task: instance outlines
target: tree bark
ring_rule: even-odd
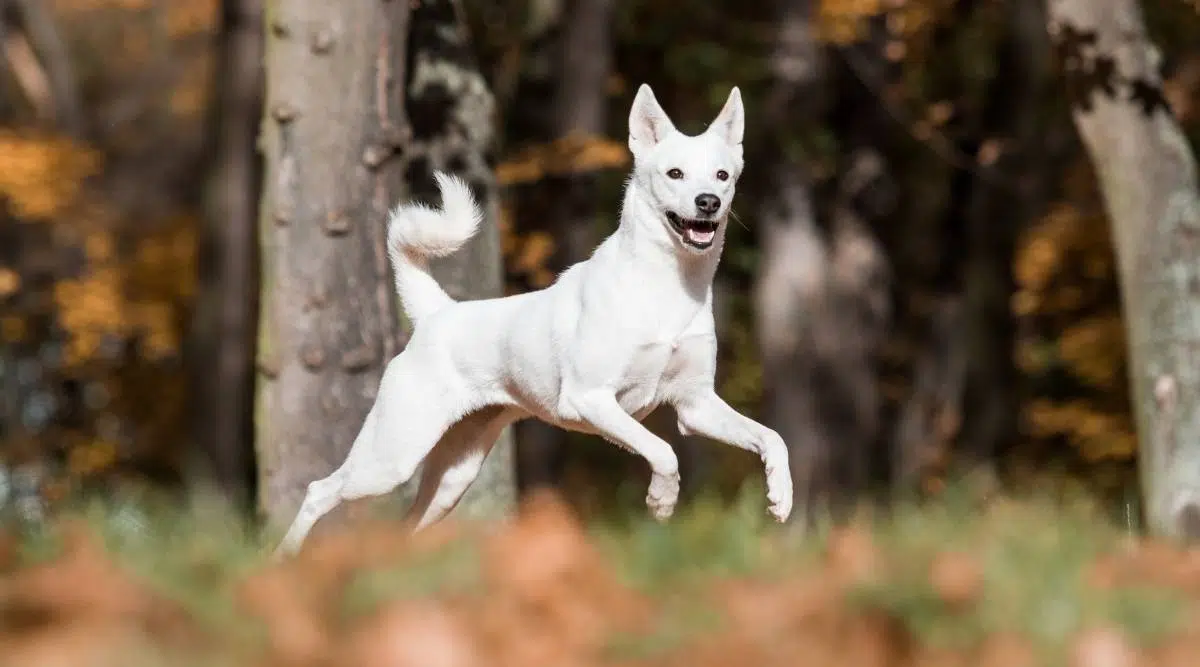
[[[324,0],[268,0],[266,7],[266,93],[262,140],[265,173],[259,222],[262,250],[256,422],[260,504],[270,521],[290,521],[311,481],[325,476],[343,461],[376,395],[383,367],[399,350],[400,321],[385,249],[385,222],[388,209],[404,196],[402,163],[395,156],[406,143],[403,97],[410,2],[328,2]]]
[[[1150,530],[1156,534],[1192,540],[1200,537],[1200,318],[1197,311],[1200,294],[1200,198],[1195,157],[1164,96],[1159,71],[1160,55],[1149,38],[1136,0],[1049,0],[1049,32],[1062,70],[1075,122],[1096,171],[1114,236],[1129,349],[1129,373],[1139,440],[1139,461],[1143,492],[1143,507]]]
[[[418,0],[412,4],[407,52],[409,66],[405,80],[404,101],[412,132],[405,170],[410,197],[430,202],[438,200],[438,191],[432,175],[435,169],[458,174],[471,186],[487,217],[476,236],[453,256],[432,261],[432,274],[454,299],[490,298],[503,295],[503,278],[498,221],[498,188],[494,177],[495,101],[472,53],[466,25],[458,0]],[[478,477],[450,515],[485,519],[509,513],[515,502],[515,473],[511,429],[506,429],[488,456]],[[408,498],[416,494],[418,475],[402,491]]]
[[[220,32],[214,72],[208,179],[204,201],[205,222],[201,231],[199,292],[191,331],[194,356],[189,365],[192,369],[193,438],[205,477],[210,479],[237,506],[251,503],[254,469],[253,440],[254,342],[257,299],[252,297],[257,286],[255,225],[257,220],[261,163],[255,145],[262,114],[264,29],[262,0],[223,0],[221,7]]]

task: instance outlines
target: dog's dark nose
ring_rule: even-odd
[[[721,202],[719,198],[712,194],[701,194],[696,197],[695,204],[700,212],[709,215],[716,213],[720,209]]]

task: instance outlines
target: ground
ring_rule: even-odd
[[[407,667],[741,665],[1016,667],[1049,664],[1100,666],[1193,665],[1200,649],[1200,553],[1134,539],[1085,502],[1000,499],[977,502],[949,499],[802,534],[770,523],[756,494],[749,491],[731,505],[700,500],[665,526],[642,518],[582,523],[568,507],[545,495],[530,500],[516,519],[497,526],[443,524],[415,538],[404,537],[396,523],[364,518],[347,530],[324,530],[294,559],[270,563],[271,540],[217,510],[148,509],[146,503],[106,503],[81,509],[49,530],[10,530],[0,542],[0,667],[206,665]]]

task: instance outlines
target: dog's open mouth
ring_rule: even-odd
[[[711,246],[714,240],[719,224],[718,220],[707,220],[683,218],[673,212],[667,211],[666,216],[671,225],[686,244],[698,249],[705,249]]]

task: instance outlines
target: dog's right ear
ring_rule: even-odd
[[[635,156],[644,150],[650,149],[675,130],[674,125],[657,101],[650,87],[643,83],[639,88],[632,105],[629,120],[629,147]]]

